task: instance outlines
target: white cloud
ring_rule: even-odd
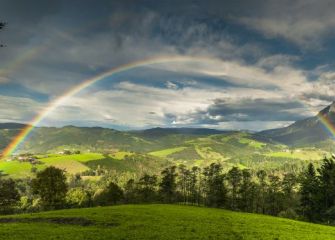
[[[0,95],[0,121],[4,122],[8,121],[13,122],[30,122],[36,114],[42,110],[43,106],[43,105],[35,101],[28,98],[13,97]]]
[[[335,23],[334,9],[335,5],[334,1],[324,0],[317,1],[309,0],[300,0],[296,1],[272,1],[262,2],[263,4],[257,13],[251,16],[244,16],[234,19],[237,21],[264,34],[267,38],[283,38],[305,48],[311,49],[320,48],[325,38],[332,34]]]

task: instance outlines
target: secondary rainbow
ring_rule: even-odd
[[[53,101],[40,113],[33,118],[25,128],[20,131],[20,132],[10,143],[2,152],[2,157],[7,157],[13,154],[17,148],[29,135],[36,125],[37,125],[53,111],[64,103],[71,97],[78,93],[84,89],[101,80],[111,76],[115,74],[123,72],[134,68],[156,64],[162,63],[177,62],[182,62],[191,61],[195,62],[204,61],[216,61],[218,60],[201,57],[202,58],[196,57],[170,56],[163,57],[158,57],[145,59],[140,61],[136,61],[131,63],[119,66],[111,69],[103,73],[88,79],[84,80],[84,81]]]

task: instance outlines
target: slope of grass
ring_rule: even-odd
[[[41,170],[49,166],[54,166],[58,168],[66,170],[69,173],[73,174],[84,171],[89,169],[84,163],[91,161],[95,161],[104,159],[104,155],[97,153],[82,153],[84,154],[65,155],[55,154],[41,155],[37,155],[39,163],[34,166],[39,170]],[[0,163],[0,170],[6,174],[13,178],[22,178],[32,176],[31,170],[32,166],[29,162],[20,162],[15,160],[9,161],[2,160]]]
[[[134,154],[135,153],[124,151],[121,151],[111,154],[111,157],[118,160],[122,160],[127,156],[133,156]]]
[[[45,167],[52,166],[62,169],[63,169],[68,173],[74,174],[80,172],[82,172],[89,169],[88,167],[78,161],[72,159],[62,158],[45,158],[47,159],[42,159],[39,161],[43,162]]]
[[[88,167],[83,164],[86,163],[90,161],[95,161],[104,159],[104,155],[97,153],[82,153],[84,154],[63,155],[54,155],[43,158],[38,159],[45,167],[50,166],[54,166],[65,170],[69,173],[75,174],[74,173],[82,172],[89,169]]]
[[[326,240],[334,239],[335,233],[335,227],[325,226],[266,216],[233,212],[222,210],[197,207],[172,205],[121,205],[123,206],[104,207],[85,209],[65,210],[13,216],[4,216],[0,218],[0,234],[3,239],[27,240],[34,239],[61,239],[65,240],[100,239],[171,239],[227,239],[231,240],[244,239],[251,239],[264,240],[268,239],[287,240],[305,239]]]
[[[0,170],[9,175],[13,178],[22,178],[27,177],[31,175],[31,170],[32,166],[31,164],[26,162],[12,161],[9,162],[5,161],[1,161],[0,164]]]
[[[267,144],[265,144],[265,143],[254,140],[253,140],[246,138],[242,138],[238,140],[240,141],[239,142],[243,144],[246,144],[251,147],[260,149]]]
[[[166,157],[174,153],[180,152],[181,151],[185,149],[187,147],[178,147],[174,148],[170,148],[157,151],[151,152],[148,154],[158,157]]]
[[[273,157],[288,158],[298,159],[305,160],[317,160],[322,159],[324,154],[323,153],[319,151],[303,150],[296,150],[292,151],[286,151],[280,152],[282,151],[274,152],[273,152],[265,154],[267,156]]]

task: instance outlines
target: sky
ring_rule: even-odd
[[[273,1],[256,0],[241,1],[155,0],[121,0],[117,1],[89,0],[54,1],[34,0],[29,1],[0,0],[0,21],[8,22],[6,28],[0,32],[0,43],[5,45],[0,51],[0,122],[16,122],[29,123],[34,117],[45,110],[50,103],[84,81],[121,65],[152,59],[154,63],[140,66],[106,77],[70,98],[52,112],[39,124],[43,126],[61,126],[68,125],[109,127],[119,129],[139,129],[157,127],[199,127],[256,131],[286,126],[294,122],[314,115],[334,100],[335,92],[335,30],[335,2],[322,0]],[[187,59],[183,61],[168,61],[155,63],[154,59],[173,59],[179,57]]]

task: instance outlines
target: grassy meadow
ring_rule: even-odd
[[[125,239],[129,240],[136,239],[226,239],[233,240],[248,239],[267,240],[314,239],[326,240],[334,239],[335,228],[331,227],[260,215],[234,212],[218,209],[176,205],[121,205],[119,206],[64,210],[11,216],[1,216],[0,221],[0,234],[3,239],[13,240],[52,239],[74,240],[91,239]]]

